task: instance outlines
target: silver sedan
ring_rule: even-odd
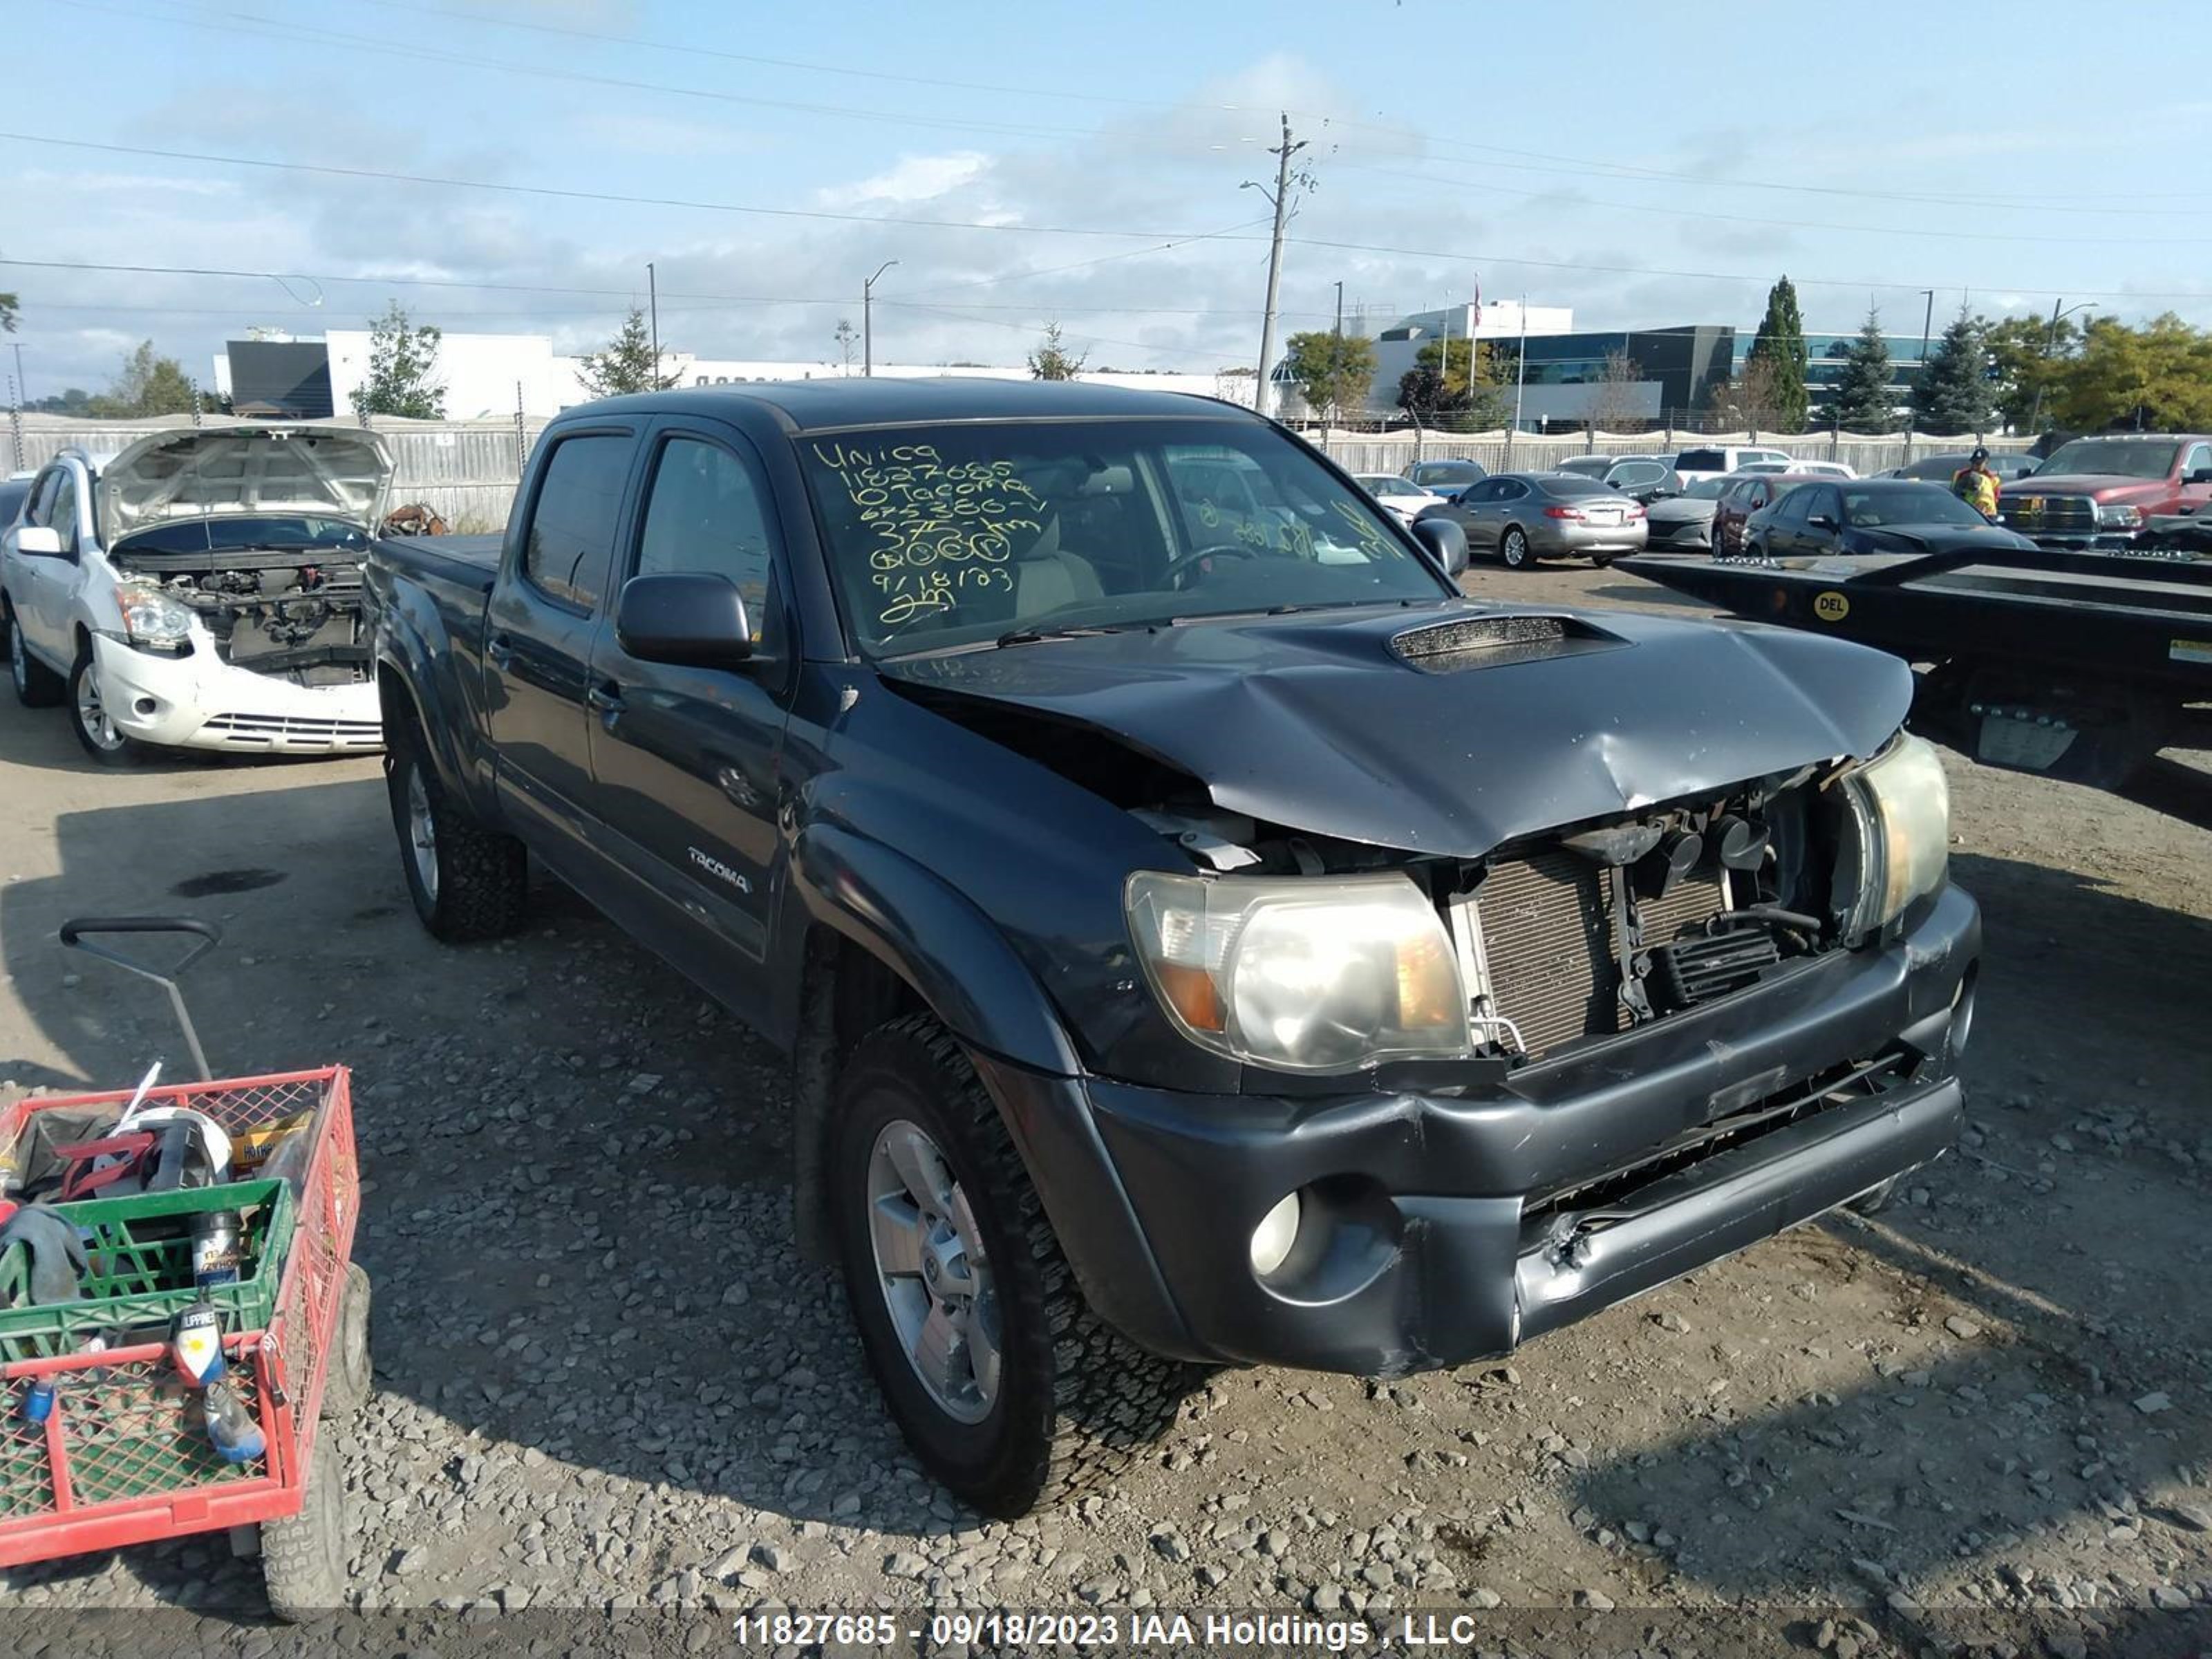
[[[1647,528],[1644,507],[1621,493],[1588,478],[1556,471],[1499,474],[1465,489],[1446,504],[1425,510],[1421,516],[1448,515],[1465,529],[1471,556],[1495,556],[1510,568],[1523,568],[1541,558],[1579,555],[1601,566],[1646,547]]]

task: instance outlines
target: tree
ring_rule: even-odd
[[[371,320],[370,364],[366,380],[350,392],[350,402],[356,416],[383,415],[428,419],[443,419],[445,388],[435,377],[437,355],[442,331],[434,325],[412,326],[405,311],[393,300],[381,317]]]
[[[12,292],[0,292],[0,332],[16,332],[20,312],[20,305],[17,295]]]
[[[1976,322],[1963,312],[1948,325],[1914,378],[1910,398],[1916,430],[1942,434],[1979,434],[1990,425],[1993,402],[1992,386],[1988,376],[1988,361]]]
[[[1856,338],[1844,347],[1840,354],[1844,367],[1835,387],[1828,412],[1835,425],[1859,433],[1878,434],[1896,430],[1896,393],[1892,383],[1890,354],[1881,330],[1878,308],[1871,307]]]
[[[1028,365],[1033,378],[1042,380],[1066,381],[1076,380],[1086,366],[1087,354],[1071,352],[1064,346],[1060,325],[1054,322],[1047,325],[1037,349],[1028,356]]]
[[[195,407],[194,389],[177,360],[156,355],[149,339],[125,356],[116,380],[108,392],[88,399],[84,412],[96,418],[139,418],[189,412]]]
[[[1422,425],[1449,426],[1465,430],[1484,430],[1503,426],[1510,416],[1510,397],[1505,389],[1514,377],[1516,353],[1515,348],[1458,339],[1430,341],[1418,349],[1415,368],[1401,375],[1395,403]]]
[[[843,371],[848,374],[853,365],[859,340],[859,333],[848,318],[840,318],[834,334],[841,351]]]
[[[2043,423],[2049,413],[2059,379],[2081,343],[2081,331],[2071,318],[2061,317],[2056,325],[2043,317],[2008,317],[2001,319],[1976,318],[1989,362],[1997,411],[2008,427],[2021,431]]]
[[[1708,397],[1707,411],[1717,430],[1775,431],[1792,428],[1787,421],[1780,384],[1784,371],[1772,357],[1747,357],[1742,371],[1734,379],[1714,386]]]
[[[1805,426],[1808,402],[1806,380],[1809,358],[1794,286],[1785,274],[1771,288],[1765,312],[1747,357],[1747,372],[1753,362],[1764,362],[1771,368],[1760,383],[1773,403],[1773,416],[1766,424],[1795,433]]]
[[[1377,366],[1373,343],[1364,337],[1325,331],[1314,331],[1291,335],[1287,342],[1285,362],[1289,375],[1296,381],[1309,408],[1332,422],[1340,419],[1346,411],[1363,412]]]
[[[602,352],[585,355],[579,362],[577,373],[585,387],[597,398],[667,389],[676,384],[680,370],[660,374],[657,352],[642,310],[633,305],[616,337]]]
[[[1643,377],[1639,367],[1624,348],[1608,352],[1598,378],[1590,382],[1583,417],[1595,431],[1621,431],[1632,423],[1643,425],[1647,420],[1637,387]]]
[[[2058,365],[2051,413],[2055,425],[2071,430],[2096,430],[2118,427],[2143,430],[2203,430],[2212,426],[2212,333],[2194,328],[2170,312],[2136,329],[2104,318],[2089,323],[2078,356]]]

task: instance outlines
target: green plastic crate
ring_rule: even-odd
[[[295,1200],[288,1181],[276,1179],[56,1206],[52,1209],[84,1231],[93,1270],[80,1280],[82,1300],[64,1304],[33,1305],[27,1301],[28,1258],[21,1245],[0,1253],[0,1360],[14,1361],[77,1352],[84,1338],[125,1328],[166,1327],[179,1312],[204,1298],[222,1313],[225,1334],[264,1328],[270,1322],[295,1220]],[[193,1283],[190,1235],[191,1218],[216,1210],[236,1212],[241,1222],[238,1282],[200,1291]]]

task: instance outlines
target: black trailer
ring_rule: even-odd
[[[2114,789],[2167,744],[2212,743],[2212,561],[2179,549],[2151,556],[2025,549],[1751,561],[1632,556],[1615,566],[1746,617],[1857,640],[1923,665],[1913,721],[1985,763]]]

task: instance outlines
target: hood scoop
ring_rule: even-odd
[[[1629,641],[1579,618],[1554,615],[1513,615],[1458,619],[1409,630],[1394,636],[1389,647],[1407,665],[1425,672],[1444,674],[1468,669],[1494,667],[1626,646]]]

